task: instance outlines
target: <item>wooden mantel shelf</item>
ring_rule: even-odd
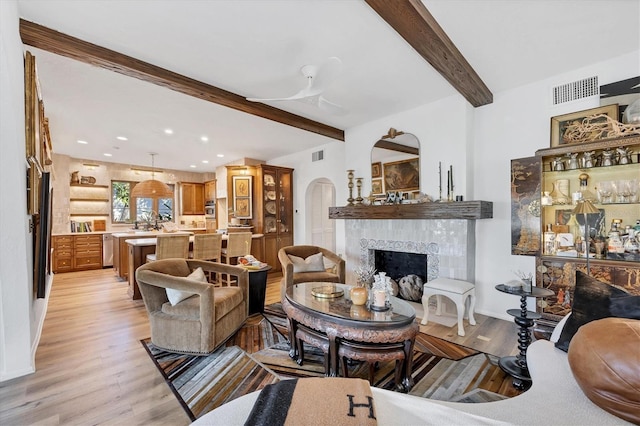
[[[354,206],[334,207],[329,207],[329,219],[462,219],[471,220],[493,218],[493,203],[488,201],[464,201],[462,202],[435,202],[429,203],[371,206],[358,205]]]

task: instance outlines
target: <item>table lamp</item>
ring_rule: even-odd
[[[589,226],[587,218],[587,215],[591,214],[600,213],[600,211],[594,206],[592,202],[586,199],[582,199],[584,200],[579,200],[576,206],[573,211],[573,214],[578,215],[583,215],[585,223],[585,233],[584,235],[586,247],[585,251],[586,255],[586,269],[587,275],[590,275],[589,261],[590,255],[589,242],[590,244]]]

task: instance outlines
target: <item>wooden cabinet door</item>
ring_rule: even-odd
[[[537,156],[511,160],[511,224],[512,254],[521,255],[538,256],[541,252],[541,221],[540,217],[541,211],[540,199],[541,193],[541,158]]]
[[[204,184],[198,183],[189,183],[183,182],[181,185],[181,199],[182,215],[204,215]]]
[[[205,201],[215,201],[216,197],[216,180],[211,180],[213,181],[209,181],[205,182],[204,187],[205,197]]]

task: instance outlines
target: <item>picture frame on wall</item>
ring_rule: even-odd
[[[233,176],[233,201],[234,217],[240,219],[253,219],[252,210],[252,176]]]
[[[420,177],[419,164],[419,157],[409,159],[386,163],[383,164],[384,180],[384,190],[388,192],[392,191],[409,192],[419,190]]]
[[[371,187],[371,191],[373,195],[380,195],[384,194],[383,184],[383,180],[380,178],[378,179],[372,179]]]
[[[371,168],[372,178],[381,178],[382,176],[382,166],[381,162],[374,162],[376,163],[372,163]]]
[[[566,137],[572,126],[581,124],[585,118],[591,117],[597,115],[605,115],[617,121],[618,113],[618,104],[613,104],[575,112],[557,116],[551,118],[551,133],[550,146],[555,147],[579,142],[572,142]],[[593,121],[595,123],[607,121],[605,118],[600,118]],[[591,141],[605,138],[607,136],[605,136],[588,140]]]

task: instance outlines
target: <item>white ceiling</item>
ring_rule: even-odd
[[[22,18],[247,97],[280,97],[294,94],[306,84],[299,68],[305,64],[318,64],[332,55],[341,58],[344,70],[324,94],[327,99],[343,106],[350,112],[341,116],[333,115],[301,102],[270,102],[273,106],[343,130],[455,94],[455,90],[362,0],[183,0],[179,1],[127,0],[18,0]],[[150,166],[149,152],[158,152],[154,163],[158,168],[210,172],[220,165],[245,157],[267,160],[326,144],[332,139],[213,104],[138,80],[26,46],[35,55],[46,111],[49,118],[54,151],[82,159]],[[422,0],[425,5],[492,92],[496,93],[640,49],[640,0]],[[174,135],[165,135],[164,128],[174,129]],[[117,135],[129,137],[127,142],[116,140]],[[77,144],[78,139],[89,141],[87,145]],[[205,134],[209,142],[199,140]]]

